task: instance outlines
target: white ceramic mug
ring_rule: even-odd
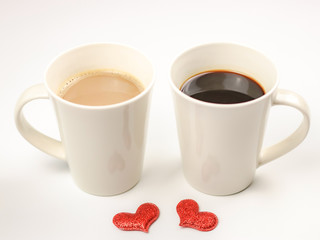
[[[44,84],[35,85],[24,92],[16,104],[15,115],[16,126],[24,138],[39,149],[53,156],[67,161],[73,178],[79,187],[90,194],[105,196],[119,194],[131,188],[139,181],[142,170],[145,148],[148,113],[151,91],[154,82],[152,65],[145,56],[136,50],[126,46],[116,44],[102,43],[81,46],[66,52],[59,56],[51,63],[46,72]],[[57,95],[59,86],[68,78],[77,73],[97,69],[112,69],[124,71],[136,77],[146,88],[136,97],[120,103],[106,106],[87,106],[75,104],[67,101]],[[52,101],[56,114],[61,137],[61,141],[53,139],[34,129],[26,120],[22,112],[23,107],[29,102],[40,98],[48,98]]]
[[[256,169],[260,166],[273,160],[288,152],[300,144],[308,133],[310,121],[308,106],[302,97],[290,91],[278,89],[278,80],[275,67],[264,55],[250,48],[230,43],[212,43],[192,48],[180,55],[174,62],[171,69],[171,84],[175,106],[176,120],[182,160],[184,174],[188,182],[195,188],[205,193],[213,195],[229,195],[243,190],[253,181]],[[252,101],[235,104],[217,104],[200,101],[186,95],[179,90],[186,79],[198,73],[211,70],[228,70],[252,77],[262,85],[265,91],[264,95]],[[300,126],[286,139],[266,149],[262,149],[262,145],[266,126],[267,118],[270,107],[276,105],[287,105],[295,108],[303,114],[303,119]]]

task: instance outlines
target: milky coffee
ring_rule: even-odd
[[[67,79],[61,86],[58,93],[59,96],[68,101],[78,104],[92,106],[99,106],[115,104],[128,100],[136,96],[143,91],[144,87],[140,81],[131,75],[123,72],[111,70],[93,70],[79,73]]]

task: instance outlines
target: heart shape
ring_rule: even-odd
[[[218,219],[216,215],[210,212],[199,212],[199,206],[197,202],[193,200],[189,199],[187,199],[179,202],[176,208],[178,214],[180,218],[180,223],[179,225],[183,227],[187,227],[196,229],[200,231],[210,231],[214,229],[217,225],[218,223]]]
[[[136,213],[128,213],[124,212],[116,214],[113,219],[113,222],[115,226],[122,230],[129,231],[133,231],[135,230],[142,231],[147,233],[149,228],[154,221],[156,221],[159,215],[159,211],[158,207],[154,204],[150,203],[145,203],[141,205],[137,209]]]

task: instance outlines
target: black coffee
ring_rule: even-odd
[[[181,91],[187,95],[199,100],[212,103],[227,104],[232,104],[245,102],[253,100],[260,97],[260,96],[264,95],[264,91],[262,87],[253,79],[247,76],[240,74],[232,72],[221,70],[213,71],[203,72],[193,76],[186,80],[184,84],[181,87]]]

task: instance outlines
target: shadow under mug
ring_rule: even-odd
[[[146,133],[151,91],[154,84],[152,65],[146,57],[136,50],[123,45],[107,43],[99,43],[81,46],[68,51],[57,57],[49,66],[46,72],[44,84],[38,84],[26,90],[18,100],[15,110],[15,120],[17,128],[23,137],[37,148],[57,158],[67,161],[73,178],[77,185],[83,190],[91,194],[105,196],[118,194],[126,191],[133,187],[139,180],[141,175],[145,150]],[[105,106],[86,106],[68,102],[57,95],[58,89],[66,79],[78,73],[98,69],[105,69],[118,70],[129,73],[139,79],[145,88],[139,95],[124,102]],[[60,141],[51,138],[34,129],[26,120],[22,110],[28,102],[39,98],[50,99],[53,104],[58,122],[61,139]]]
[[[253,181],[256,169],[266,163],[277,158],[290,151],[301,143],[308,133],[310,122],[309,109],[304,99],[297,94],[287,90],[278,89],[279,82],[275,68],[271,61],[259,52],[244,46],[228,43],[211,43],[192,48],[181,54],[174,62],[171,69],[171,79],[170,84],[172,88],[178,134],[182,160],[183,171],[186,179],[193,187],[205,193],[213,195],[227,195],[239,192],[247,187]],[[180,87],[189,77],[199,73],[213,70],[225,70],[235,72],[249,76],[258,81],[263,87],[265,91],[264,95],[254,100],[242,103],[232,104],[219,104],[204,102],[193,98],[181,92]],[[303,119],[299,127],[288,137],[282,141],[263,150],[262,146],[267,119],[270,107],[275,105],[286,105],[296,109],[302,113]]]

